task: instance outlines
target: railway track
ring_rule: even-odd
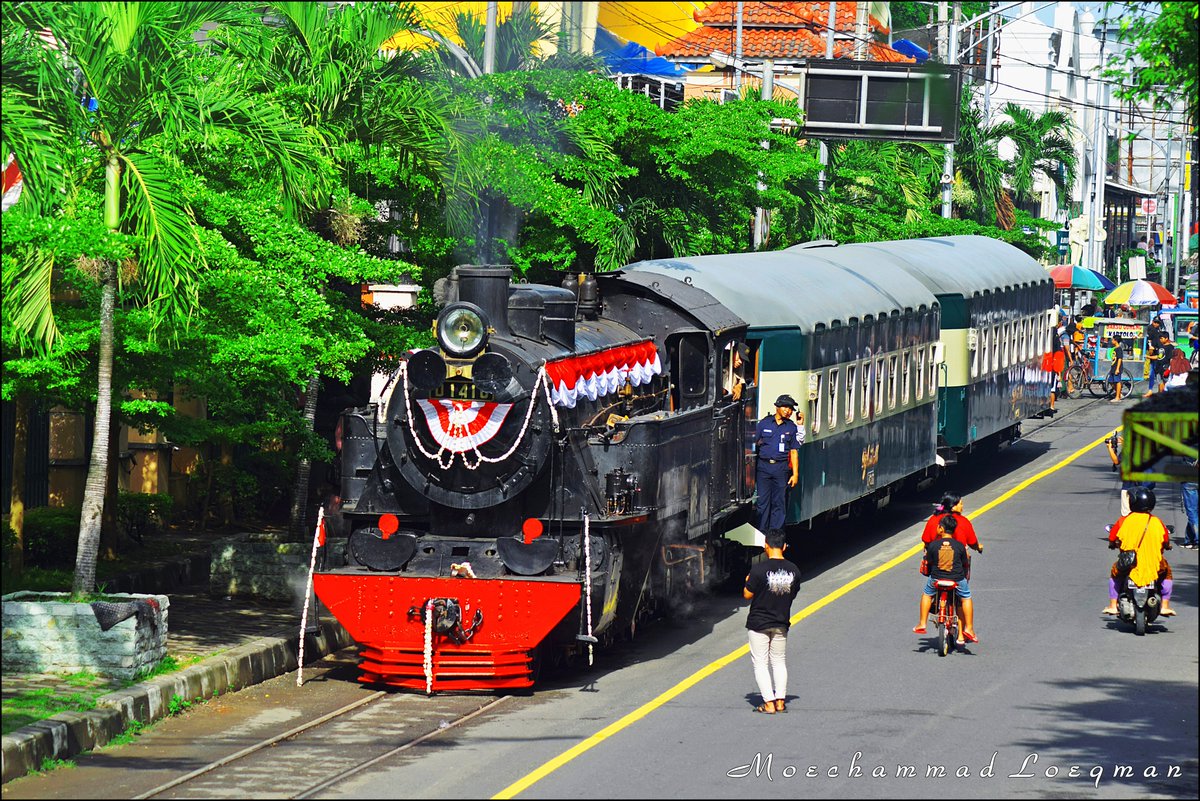
[[[446,700],[453,705],[455,715],[450,721],[441,716],[445,709],[414,717],[410,696],[380,690],[288,730],[255,743],[132,797],[138,799],[185,797],[178,793],[204,793],[206,789],[219,789],[222,797],[263,797],[308,798],[360,772],[418,746],[495,709],[513,696],[501,696],[480,704],[478,698],[462,697]],[[401,733],[402,743],[388,748],[392,733]],[[360,743],[346,737],[346,731],[358,731]],[[380,736],[373,738],[360,736],[371,731]]]

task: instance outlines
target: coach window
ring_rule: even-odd
[[[889,367],[888,374],[888,409],[894,409],[896,405],[897,392],[898,364],[898,357],[894,355],[889,357],[888,363]]]
[[[1009,363],[1010,348],[1009,347],[1010,342],[1009,340],[1010,334],[1009,325],[1007,322],[1001,325],[1001,342],[1000,367],[1007,367]]]
[[[903,366],[901,388],[901,405],[908,405],[910,398],[910,373],[913,354],[911,350],[905,350],[902,356],[902,362]]]
[[[936,344],[929,346],[928,367],[928,375],[927,390],[930,396],[933,396],[936,392],[938,385],[937,375],[938,367],[935,357],[936,349]]]
[[[875,392],[875,411],[877,415],[883,413],[885,361],[883,357],[879,357],[876,361]]]
[[[869,412],[871,392],[870,383],[871,361],[868,359],[862,362],[860,367],[861,389],[861,407],[860,416],[865,420],[868,416]]]
[[[839,369],[831,369],[829,373],[827,387],[828,413],[828,427],[831,431],[836,427],[837,417],[837,401],[839,389]]]
[[[915,387],[915,396],[918,401],[924,398],[924,393],[925,351],[924,347],[918,347],[916,350]]]
[[[983,341],[984,333],[983,329],[976,329],[976,346],[971,352],[971,378],[979,378],[979,351],[983,349]],[[968,339],[967,344],[971,344],[970,339]]]
[[[977,377],[987,371],[988,335],[988,328],[980,325],[977,329],[977,346],[974,357],[972,369],[972,377]]]
[[[808,420],[811,424],[811,430],[814,435],[818,434],[822,427],[823,391],[824,376],[820,373],[815,373],[811,375],[811,379],[815,382],[815,386],[810,385],[811,395],[810,393]]]
[[[846,382],[845,386],[846,390],[845,401],[845,422],[848,424],[853,422],[856,398],[857,378],[858,369],[857,365],[849,365],[847,369]]]

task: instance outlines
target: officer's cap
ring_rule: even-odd
[[[796,401],[788,394],[783,394],[777,398],[774,405],[777,407],[788,407],[795,409],[797,405]]]

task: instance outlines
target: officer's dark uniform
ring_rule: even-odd
[[[774,412],[757,423],[755,440],[758,447],[756,472],[758,527],[764,534],[772,529],[784,527],[786,518],[786,494],[791,473],[790,462],[790,451],[797,449],[800,443],[798,426],[788,418],[778,424]],[[796,409],[796,402],[788,395],[782,395],[775,402],[775,406]]]

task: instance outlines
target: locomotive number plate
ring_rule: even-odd
[[[442,386],[431,391],[429,397],[438,398],[444,398],[455,400],[489,401],[494,399],[494,394],[479,389],[474,383],[459,381],[445,381]]]

